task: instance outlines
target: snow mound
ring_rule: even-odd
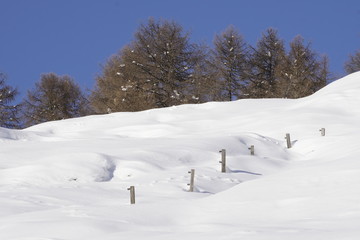
[[[1,170],[1,174],[0,178],[1,184],[12,184],[27,185],[31,184],[40,185],[65,184],[70,181],[74,181],[82,183],[110,181],[113,177],[114,172],[116,168],[113,162],[102,155],[91,153],[70,153],[66,154],[58,154],[55,156],[43,156],[36,159],[32,159],[24,160],[22,165]]]

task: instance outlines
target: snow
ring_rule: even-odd
[[[360,150],[358,142],[360,135],[360,71],[336,81],[311,96],[297,100],[283,99],[250,99],[224,103],[209,103],[198,105],[185,105],[133,113],[116,113],[44,123],[22,130],[0,129],[0,240],[63,240],[172,239],[245,239],[249,240],[327,239],[358,239],[360,235],[360,160]],[[226,149],[227,173],[221,173],[220,149]],[[188,192],[190,178],[189,169],[195,169],[195,192]],[[130,205],[128,186],[135,186],[136,204]],[[286,149],[285,133],[291,133],[292,148]],[[250,155],[248,147],[255,145],[255,156]],[[326,128],[326,135],[321,137],[320,128]]]

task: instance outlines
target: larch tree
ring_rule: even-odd
[[[210,49],[206,46],[201,46],[201,60],[197,64],[194,69],[191,79],[191,83],[187,87],[192,94],[191,99],[187,101],[190,103],[202,103],[212,101],[224,101],[224,84],[220,80],[220,75],[218,69],[214,65],[215,61]]]
[[[96,85],[90,97],[90,102],[96,113],[107,113],[125,111],[138,111],[148,109],[154,107],[152,96],[144,91],[140,81],[138,81],[136,72],[137,70],[133,64],[127,60],[128,56],[132,54],[129,47],[124,47],[120,52],[110,57],[102,68],[102,73],[96,77]]]
[[[350,55],[348,60],[345,64],[345,71],[349,74],[355,72],[360,71],[360,50],[358,50],[352,55]]]
[[[285,50],[283,41],[279,38],[276,30],[269,28],[263,35],[262,33],[262,37],[257,43],[256,48],[252,47],[251,48],[249,63],[250,68],[247,77],[250,82],[246,90],[246,94],[251,98],[268,98],[277,97],[276,89],[279,81],[279,67],[283,64],[285,57]]]
[[[214,57],[214,62],[213,67],[218,71],[219,75],[219,80],[222,84],[222,89],[223,99],[229,101],[230,101],[245,97],[243,96],[247,83],[246,73],[247,63],[247,45],[243,38],[233,26],[229,26],[222,34],[215,36],[214,43],[214,49],[213,53]]]
[[[130,45],[131,50],[129,55],[126,56],[126,64],[132,64],[135,68],[134,74],[137,81],[142,90],[154,98],[154,107],[164,107],[181,104],[188,102],[192,95],[189,91],[188,87],[192,82],[192,77],[196,66],[200,60],[198,46],[189,42],[189,34],[184,32],[182,26],[175,22],[171,21],[150,19],[147,23],[141,25],[135,35],[135,39]]]
[[[311,48],[310,43],[304,44],[304,39],[300,36],[296,36],[290,44],[290,50],[281,67],[281,79],[277,87],[279,97],[290,98],[298,98],[310,95],[326,85],[329,76],[327,59],[326,57],[321,59]]]
[[[18,115],[19,109],[19,104],[13,104],[14,101],[18,93],[17,89],[10,86],[6,84],[6,78],[5,74],[1,73],[0,74],[0,127],[11,128],[18,128],[20,127],[20,123]]]
[[[110,58],[103,68],[102,73],[96,80],[96,86],[91,97],[91,103],[99,113],[122,111],[136,111],[154,108],[166,107],[179,104],[193,102],[197,97],[193,94],[195,70],[202,58],[200,47],[189,42],[189,34],[184,32],[182,27],[178,24],[172,21],[150,19],[147,23],[140,25],[134,36],[134,40],[124,48],[116,55]]]
[[[79,86],[75,83],[73,79],[68,76],[59,76],[53,73],[46,74],[43,74],[39,82],[35,84],[35,88],[29,92],[23,102],[23,113],[25,121],[25,125],[28,126],[45,122],[83,116],[89,114],[90,110],[86,99]]]

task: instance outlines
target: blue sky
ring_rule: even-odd
[[[139,0],[135,1],[109,0],[0,0],[0,71],[6,73],[8,77],[7,83],[19,89],[21,93],[20,100],[26,94],[27,90],[32,89],[42,73],[54,72],[60,75],[67,74],[74,78],[84,90],[93,88],[95,82],[94,77],[101,72],[101,65],[106,59],[132,40],[134,32],[141,23],[145,22],[151,17],[175,20],[191,33],[191,42],[204,42],[210,45],[216,33],[220,33],[231,24],[235,26],[244,37],[247,42],[254,45],[261,35],[267,28],[272,27],[277,29],[281,38],[288,44],[296,35],[302,35],[306,41],[311,41],[313,49],[322,54],[327,54],[330,59],[330,68],[338,76],[344,75],[343,66],[349,55],[360,49],[360,0],[354,0],[244,0],[224,0],[220,1],[206,0]]]

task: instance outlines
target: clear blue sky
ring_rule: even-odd
[[[84,89],[91,89],[95,83],[94,77],[101,71],[100,64],[104,63],[106,59],[132,40],[133,35],[140,23],[147,21],[151,17],[174,20],[182,25],[184,29],[191,32],[191,41],[196,42],[204,42],[210,45],[215,34],[222,32],[230,24],[235,25],[249,44],[255,44],[265,30],[270,27],[276,28],[287,44],[298,34],[302,35],[306,40],[312,42],[313,49],[329,56],[331,70],[339,76],[343,75],[343,65],[349,54],[353,53],[360,48],[360,0],[223,0],[219,1],[207,0],[137,0],[133,1],[111,0],[0,0],[0,71],[6,73],[8,77],[7,83],[19,89],[22,98],[26,93],[39,80],[42,73],[54,72],[61,75],[66,74],[72,76],[80,85]]]

